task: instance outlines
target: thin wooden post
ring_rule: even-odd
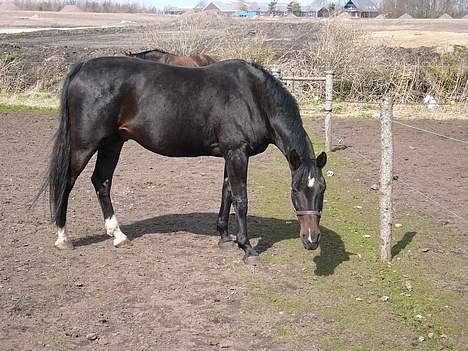
[[[279,80],[281,80],[281,71],[279,67],[277,66],[272,66],[271,68],[271,72],[273,76]]]
[[[326,75],[325,80],[325,148],[327,152],[332,151],[332,111],[333,89],[333,71],[326,71],[325,74]]]
[[[385,262],[391,262],[391,255],[392,223],[392,187],[393,155],[393,141],[392,130],[393,108],[393,97],[385,97],[385,98],[381,106],[381,156],[380,179],[380,235],[381,239],[380,254],[381,260]]]

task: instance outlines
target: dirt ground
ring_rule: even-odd
[[[466,243],[468,218],[468,145],[423,132],[398,124],[393,124],[394,146],[394,174],[397,178],[394,183],[395,211],[395,217],[404,220],[408,206],[419,210],[422,215],[430,217],[442,225],[452,228]],[[335,120],[333,126],[333,130],[335,141],[339,141],[348,148],[341,151],[355,163],[356,167],[364,167],[362,174],[356,181],[364,184],[369,189],[375,184],[379,184],[380,154],[380,124],[374,120],[363,120],[357,121]],[[468,122],[463,120],[440,121],[428,120],[415,120],[413,121],[400,121],[402,123],[464,141],[468,141]],[[323,122],[313,122],[314,129],[323,132]]]
[[[241,262],[242,253],[235,249],[221,251],[217,246],[215,223],[220,197],[223,162],[214,158],[181,159],[160,157],[149,152],[132,142],[126,144],[114,179],[113,200],[122,229],[131,238],[133,245],[126,249],[113,249],[111,240],[105,235],[103,222],[91,182],[92,161],[77,181],[70,203],[68,229],[77,249],[67,252],[57,251],[53,246],[55,235],[53,227],[48,223],[47,201],[43,198],[33,210],[28,210],[28,205],[40,185],[56,123],[55,114],[23,113],[0,113],[0,148],[0,191],[2,202],[0,209],[0,223],[4,236],[0,249],[0,343],[2,350],[58,350],[65,349],[98,350],[135,350],[214,350],[221,349],[244,350],[322,350],[319,345],[312,343],[298,347],[295,343],[279,342],[270,333],[273,326],[284,323],[279,315],[271,312],[262,314],[249,309],[249,301],[245,300],[247,283],[253,279],[273,280],[289,274],[291,267],[280,269],[274,265],[257,268],[246,266]],[[410,205],[432,215],[463,233],[463,224],[415,196],[408,196],[398,184],[403,181],[436,198],[442,206],[466,216],[467,200],[467,164],[460,161],[466,159],[468,149],[398,126],[395,130],[396,148],[396,168],[401,180],[397,184],[397,213],[401,214]],[[343,151],[360,167],[364,164],[357,151],[366,155],[374,164],[378,154],[376,126],[373,122],[337,121],[335,129],[351,147]],[[468,139],[466,122],[418,122],[418,126],[433,129],[458,138]],[[293,321],[299,325],[328,322],[318,315],[309,314],[310,321]],[[284,226],[284,222],[275,218],[260,218],[251,216],[249,224],[268,220]],[[370,172],[355,181],[371,183],[377,174]],[[271,157],[268,152],[252,161],[252,169],[261,164],[262,157]],[[263,256],[275,250],[272,246],[264,249]],[[313,286],[293,287],[308,292]]]
[[[1,245],[0,270],[0,350],[61,350],[65,349],[100,350],[209,350],[232,347],[236,350],[285,350],[281,344],[273,344],[268,334],[274,319],[257,317],[253,320],[243,307],[244,281],[256,274],[254,268],[243,265],[241,252],[236,249],[223,251],[218,248],[215,224],[220,198],[223,162],[215,158],[179,159],[156,156],[130,141],[126,145],[114,178],[113,201],[123,231],[131,238],[133,245],[128,249],[116,250],[103,230],[104,225],[90,180],[93,167],[91,162],[78,180],[73,192],[68,215],[68,230],[77,249],[69,252],[58,252],[53,245],[55,235],[53,227],[48,223],[47,202],[44,198],[31,212],[28,207],[41,182],[41,176],[45,168],[50,141],[56,127],[56,115],[2,113],[0,135],[0,190],[2,202],[0,209],[0,223],[5,239]],[[317,350],[313,344],[306,350]],[[263,270],[261,274],[268,276],[268,270]]]

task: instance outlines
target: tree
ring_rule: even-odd
[[[299,15],[299,14],[301,11],[301,5],[296,1],[294,0],[290,2],[287,7],[288,11],[289,12],[294,14],[295,15]]]
[[[276,5],[277,7],[278,1],[276,0],[271,0],[271,1],[268,5],[268,10],[269,14],[274,14],[276,10]]]

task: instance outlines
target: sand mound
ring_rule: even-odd
[[[295,14],[291,13],[286,16],[288,18],[297,18],[297,16]]]
[[[377,19],[384,19],[387,17],[383,14],[381,14],[375,17]]]
[[[181,16],[184,17],[192,16],[196,14],[197,13],[193,10],[190,10],[183,12]]]
[[[464,16],[463,19],[468,19],[468,14]]]
[[[400,19],[412,19],[413,17],[407,13],[403,14],[403,15],[398,18]]]
[[[337,18],[342,19],[350,19],[353,17],[347,12],[344,11],[342,12],[336,16]]]
[[[449,15],[450,14],[445,13],[438,18],[440,19],[452,19],[454,18]]]
[[[65,5],[60,12],[82,12],[84,11],[75,5]]]
[[[5,3],[0,3],[0,10],[5,11],[16,11],[21,9],[16,5],[16,4],[8,2],[3,2]]]

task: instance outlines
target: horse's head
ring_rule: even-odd
[[[327,160],[327,155],[323,152],[318,156],[316,160],[311,159],[301,161],[293,149],[293,155],[291,155],[292,173],[291,198],[292,204],[300,223],[300,234],[304,247],[310,251],[318,248],[320,237],[320,218],[322,213],[324,197],[326,186],[325,180],[322,174],[322,169],[325,165]]]

